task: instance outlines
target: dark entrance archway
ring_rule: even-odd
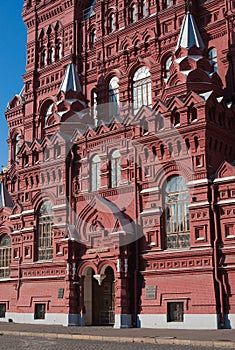
[[[84,325],[114,325],[115,303],[115,283],[114,272],[111,267],[107,266],[102,274],[95,274],[93,269],[90,267],[86,268],[84,275],[84,305],[86,311],[84,317]]]

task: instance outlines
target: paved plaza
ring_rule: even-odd
[[[139,329],[135,328],[123,329],[115,329],[111,327],[71,327],[23,324],[11,323],[0,323],[0,331],[1,337],[0,350],[9,349],[13,350],[17,348],[19,350],[24,349],[37,350],[54,349],[78,349],[87,350],[93,349],[97,350],[101,349],[106,350],[110,349],[115,350],[123,349],[125,343],[125,349],[129,350],[133,349],[137,350],[144,349],[179,350],[184,346],[184,350],[200,348],[201,349],[210,347],[221,348],[235,348],[235,330],[222,329],[220,330],[198,330],[154,329]]]

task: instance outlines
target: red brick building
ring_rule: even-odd
[[[6,114],[9,130],[9,160],[7,170],[2,176],[1,190],[0,241],[0,321],[73,325],[99,325],[112,324],[116,327],[201,328],[235,327],[235,162],[235,111],[234,102],[235,69],[234,0],[201,0],[193,3],[177,0],[162,1],[110,0],[25,0],[22,16],[27,28],[27,58],[23,90],[9,102]]]

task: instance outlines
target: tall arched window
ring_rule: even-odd
[[[172,56],[168,57],[165,63],[164,70],[164,78],[167,79],[169,78],[170,74],[170,67],[172,63],[172,57],[170,57]]]
[[[91,191],[98,191],[100,187],[100,157],[97,155],[96,155],[92,158],[91,165]]]
[[[135,23],[136,21],[136,15],[137,17],[136,9],[136,5],[134,4],[132,4],[130,8],[130,23]]]
[[[111,33],[115,30],[115,14],[113,13],[111,13],[109,17],[108,24],[108,32]]]
[[[96,41],[96,29],[93,29],[91,32],[90,36],[90,40],[91,48],[93,47]]]
[[[141,14],[141,17],[144,18],[145,18],[147,13],[146,8],[146,0],[142,0],[141,3],[141,10],[140,8],[141,12],[140,10]]]
[[[133,78],[133,111],[135,115],[143,105],[151,107],[152,105],[152,99],[151,82],[150,73],[149,69],[145,66],[143,66],[136,71]]]
[[[215,48],[211,48],[208,53],[208,57],[211,65],[213,66],[214,72],[218,72],[217,54],[217,50]]]
[[[62,43],[60,43],[62,42],[58,43],[57,50],[57,58],[59,61],[62,57]]]
[[[95,90],[93,89],[91,92],[91,113],[94,120],[95,125],[99,124],[98,123],[97,116],[97,94]]]
[[[10,267],[11,257],[11,241],[10,237],[6,234],[5,234],[0,237],[0,278],[5,278],[9,276],[10,272],[9,265]]]
[[[53,218],[52,203],[49,201],[45,201],[41,206],[38,215],[38,260],[49,260],[53,258],[53,239],[52,232]]]
[[[49,51],[49,63],[53,63],[55,60],[55,48],[53,47],[51,47]]]
[[[188,200],[188,192],[186,182],[184,178],[180,176],[172,176],[167,182],[165,186],[164,196],[165,208],[165,219],[166,241],[166,249],[188,248],[190,245],[190,225],[189,221]]]
[[[44,49],[41,54],[41,67],[43,67],[47,65],[47,53],[46,49]]]
[[[20,136],[18,133],[15,137],[14,142],[14,152],[13,157],[15,161],[18,161],[17,153],[18,153],[20,146]]]
[[[119,79],[116,77],[114,77],[110,80],[109,85],[109,115],[110,117],[115,116],[119,116],[120,112],[119,107]]]
[[[120,159],[120,154],[119,150],[116,150],[112,152],[111,157],[110,163],[111,167],[111,186],[112,188],[117,187],[120,185],[121,177]]]

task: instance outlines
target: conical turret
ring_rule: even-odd
[[[59,92],[61,92],[66,95],[69,91],[73,92],[77,94],[81,93],[82,91],[79,77],[74,64],[72,63],[70,63],[66,68],[63,80],[61,84]]]
[[[189,50],[191,47],[195,46],[199,48],[202,52],[205,48],[205,45],[199,31],[195,21],[191,13],[188,12],[185,16],[182,25],[179,37],[176,48],[176,51],[181,47]]]
[[[0,208],[6,207],[11,208],[13,208],[14,204],[12,199],[6,187],[3,183],[4,182],[0,182]]]
[[[196,23],[191,13],[187,12],[184,18],[173,58],[169,76],[164,89],[162,96],[163,101],[167,101],[170,97],[177,96],[180,98],[186,96],[188,92],[193,91],[197,93],[204,93],[210,91],[214,91],[218,95],[222,95],[222,83],[220,78],[209,61],[205,56],[205,45],[202,38]]]

